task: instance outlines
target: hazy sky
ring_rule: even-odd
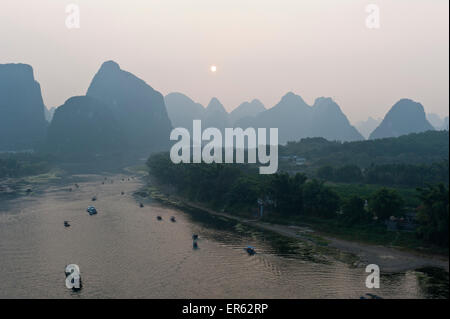
[[[422,103],[427,111],[447,116],[449,103],[449,27],[449,0],[291,0],[85,0],[0,0],[0,63],[20,62],[31,64],[41,85],[45,104],[49,107],[62,105],[70,96],[85,94],[91,80],[103,61],[112,59],[119,63],[122,69],[132,72],[163,94],[178,91],[205,105],[213,95],[220,99],[227,109],[231,110],[243,101],[258,98],[268,107],[273,107],[288,90],[300,95],[310,104],[320,95],[334,98],[352,122],[369,117],[382,117],[397,100],[406,96]],[[65,24],[66,16],[65,7],[71,3],[78,4],[80,9],[80,29],[68,29]],[[366,6],[372,2],[380,7],[380,29],[366,28]],[[217,65],[217,73],[210,72],[210,65]]]

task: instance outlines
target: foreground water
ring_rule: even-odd
[[[247,228],[240,224],[200,212],[185,213],[150,201],[141,209],[132,194],[141,186],[140,181],[123,176],[111,176],[104,182],[104,176],[84,176],[79,189],[72,186],[53,186],[30,196],[0,201],[0,298],[357,298],[367,293],[374,293],[385,298],[425,298],[448,297],[448,276],[415,271],[381,276],[381,288],[374,291],[365,287],[366,274],[363,268],[352,268],[344,256],[327,254],[304,243],[287,239],[270,233]],[[84,287],[80,292],[73,292],[65,288],[64,267],[72,262],[80,266]],[[85,212],[88,205],[95,205],[100,214],[91,217]],[[193,250],[191,237],[193,233],[199,234],[199,249]],[[258,253],[251,257],[242,249],[248,245],[256,247]],[[72,226],[66,229],[62,223],[67,219]],[[176,223],[170,222],[170,216],[176,216]],[[91,202],[92,196],[97,196],[97,201]],[[158,215],[162,216],[162,221],[156,220]]]

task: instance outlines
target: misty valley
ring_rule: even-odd
[[[439,127],[430,125],[423,104],[406,98],[399,99],[379,122],[368,131],[360,132],[348,119],[334,99],[319,96],[310,106],[298,95],[288,91],[274,106],[267,108],[257,99],[242,103],[229,113],[216,97],[205,107],[182,93],[161,94],[140,78],[122,69],[115,61],[105,61],[94,76],[85,94],[68,98],[63,105],[50,110],[44,105],[41,89],[30,64],[0,64],[0,294],[0,298],[327,298],[373,299],[388,298],[448,298],[449,144],[448,119],[434,119]],[[83,285],[64,284],[63,270],[69,265],[81,273],[67,275],[83,280]],[[376,286],[367,285],[367,267],[381,270]],[[185,311],[213,311],[206,306]]]

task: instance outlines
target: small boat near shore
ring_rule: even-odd
[[[255,254],[256,254],[256,253],[255,249],[251,246],[247,246],[247,248],[243,249],[251,256]]]
[[[89,215],[93,216],[91,215],[96,215],[98,213],[95,207],[93,206],[89,206],[87,209],[87,211],[89,214]]]

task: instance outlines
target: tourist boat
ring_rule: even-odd
[[[245,248],[245,250],[249,255],[253,255],[257,253],[256,252],[255,249],[251,246],[247,246],[249,247]]]
[[[95,207],[94,206],[90,206],[87,208],[87,213],[88,211],[89,215],[93,215],[97,214],[97,211]]]

